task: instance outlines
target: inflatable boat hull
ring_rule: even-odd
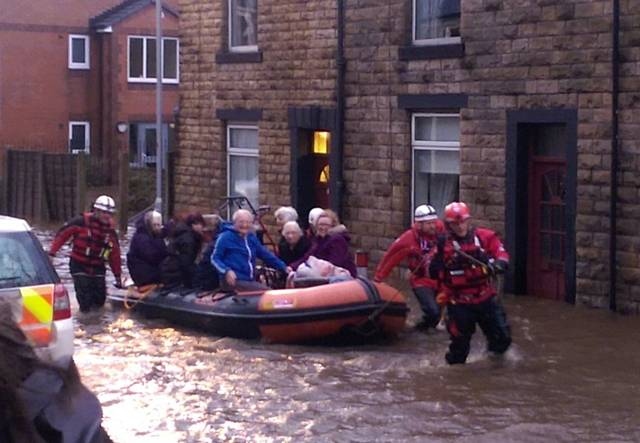
[[[164,318],[170,321],[209,332],[215,335],[251,339],[262,339],[268,342],[277,343],[335,342],[340,343],[366,342],[394,336],[404,328],[408,308],[403,294],[385,283],[373,283],[363,279],[350,281],[306,288],[271,290],[261,292],[230,294],[212,294],[201,297],[189,296],[183,297],[173,294],[161,295],[155,292],[145,297],[133,295],[109,295],[110,302],[117,305],[133,305],[133,310],[151,317]]]

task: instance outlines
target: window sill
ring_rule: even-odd
[[[258,51],[254,52],[218,52],[216,55],[216,63],[221,64],[246,63],[262,63],[262,51]]]
[[[128,78],[128,83],[131,84],[154,84],[154,86],[157,82],[157,79],[153,78]],[[162,82],[163,85],[175,85],[179,84],[179,80],[169,79],[163,79]]]
[[[127,89],[130,90],[152,91],[157,87],[155,82],[153,83],[141,83],[129,82],[127,85]],[[178,90],[180,84],[174,83],[163,83],[162,86],[163,91],[171,91]]]
[[[460,58],[464,56],[464,46],[462,42],[457,43],[419,46],[414,45],[401,47],[398,49],[399,59],[403,61],[422,60],[439,59],[456,58]]]

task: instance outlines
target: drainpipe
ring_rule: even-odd
[[[345,105],[344,80],[346,68],[346,61],[344,57],[344,30],[345,26],[344,9],[344,0],[337,0],[337,44],[336,63],[337,69],[336,96],[335,136],[331,149],[331,153],[329,161],[330,167],[330,206],[342,217],[342,205],[343,201],[342,196],[344,191],[343,170],[344,117],[345,111]]]
[[[616,298],[617,264],[616,256],[617,242],[616,232],[617,228],[618,173],[619,158],[618,145],[618,106],[619,84],[619,33],[620,25],[619,0],[613,0],[612,19],[613,19],[612,34],[612,103],[611,107],[612,123],[612,132],[611,147],[612,145],[610,168],[611,184],[610,195],[610,222],[609,243],[610,247],[609,256],[609,266],[610,272],[609,291],[610,295],[609,306],[611,311],[617,311]]]

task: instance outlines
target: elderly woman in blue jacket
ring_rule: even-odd
[[[233,290],[238,291],[260,289],[267,289],[264,285],[255,280],[255,272],[256,258],[260,258],[270,267],[289,273],[291,269],[282,261],[261,244],[256,236],[252,231],[254,218],[249,210],[239,209],[232,216],[233,225],[222,226],[222,231],[217,240],[210,260],[220,275],[221,288],[226,291]]]

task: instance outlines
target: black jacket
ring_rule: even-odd
[[[101,427],[102,409],[98,399],[94,394],[81,384],[73,387],[65,386],[59,373],[46,369],[36,369],[23,383],[18,389],[18,394],[23,404],[26,418],[32,422],[40,438],[39,442],[74,443],[98,443],[111,441]],[[11,423],[0,423],[0,441],[10,443],[14,441],[9,430]]]
[[[288,265],[300,259],[305,256],[306,252],[310,249],[311,245],[310,240],[303,235],[296,245],[292,249],[286,241],[284,237],[281,237],[278,246],[278,256]]]
[[[160,263],[168,256],[168,251],[162,236],[151,233],[142,220],[138,224],[136,232],[132,238],[127,256],[127,264],[131,277],[136,285],[141,286],[154,283],[161,283]]]
[[[172,264],[166,264],[166,267],[171,270],[175,268],[179,271],[179,275],[180,283],[188,288],[193,287],[193,280],[196,269],[196,261],[201,250],[203,240],[201,236],[185,223],[178,223],[174,230],[169,243],[169,253],[171,257],[167,260],[176,262]],[[167,276],[163,276],[163,281],[167,284]]]

